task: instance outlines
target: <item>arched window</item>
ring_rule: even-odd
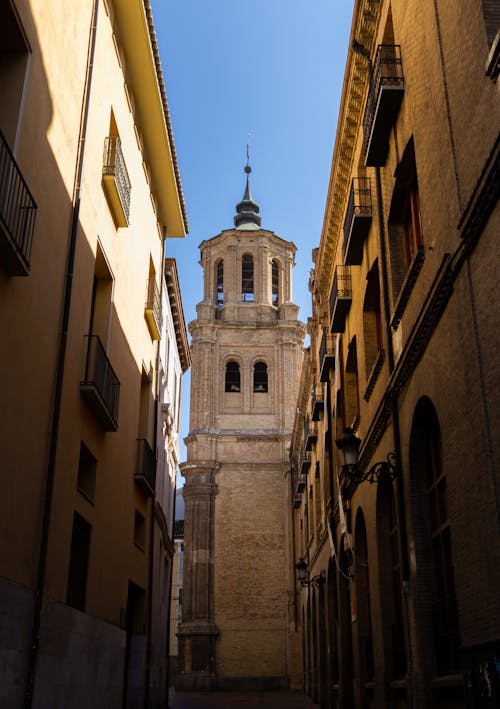
[[[225,391],[232,393],[241,392],[240,375],[240,369],[238,363],[233,361],[229,361],[226,365],[225,380]]]
[[[272,262],[272,305],[278,305],[279,301],[279,265],[277,260],[273,259]]]
[[[216,303],[217,307],[222,307],[224,303],[224,269],[223,260],[221,259],[217,261],[215,269],[216,281]]]
[[[433,634],[433,641],[429,646],[435,648],[436,671],[440,676],[460,671],[460,636],[453,567],[452,543],[448,509],[447,482],[442,463],[441,436],[437,414],[429,398],[423,397],[417,405],[412,425],[410,440],[410,472],[413,486],[417,487],[420,506],[415,512],[420,518],[423,533],[418,552],[420,559],[420,572],[426,585],[432,591],[431,606],[424,608],[425,624]]]
[[[254,302],[254,268],[253,257],[248,254],[244,254],[242,258],[242,295],[241,297],[242,301],[250,302]]]
[[[268,380],[267,367],[265,363],[261,362],[257,362],[254,366],[253,391],[257,393],[264,393],[268,392]]]
[[[363,308],[363,327],[365,358],[365,365],[366,377],[369,378],[382,346],[382,326],[380,300],[380,290],[379,283],[378,262],[376,261],[368,274],[365,298]]]
[[[357,353],[356,336],[354,336],[349,345],[345,371],[345,409],[344,424],[351,427],[357,419],[359,414],[359,395],[358,376]]]

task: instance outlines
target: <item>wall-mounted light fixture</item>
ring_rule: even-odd
[[[319,587],[324,583],[325,579],[325,574],[324,569],[317,575],[311,578],[308,577],[308,566],[303,557],[300,557],[299,561],[295,565],[298,575],[298,579],[302,586],[314,586]]]
[[[341,477],[348,478],[350,482],[357,484],[367,480],[371,484],[380,482],[382,478],[387,477],[391,480],[394,480],[396,476],[396,458],[394,453],[390,452],[387,457],[386,461],[376,462],[370,469],[363,472],[358,465],[358,452],[361,441],[353,432],[351,428],[346,428],[341,438],[336,440],[336,444],[339,451],[342,466],[340,473]]]

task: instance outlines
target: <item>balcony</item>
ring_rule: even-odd
[[[30,258],[37,206],[3,135],[0,130],[0,261],[7,274],[11,276],[28,276],[30,269]]]
[[[344,225],[344,261],[345,265],[361,265],[363,254],[363,245],[370,229],[372,218],[372,207],[370,178],[353,178],[350,193]]]
[[[314,383],[313,388],[311,399],[311,410],[312,412],[311,417],[313,421],[319,421],[322,414],[324,410],[324,389],[322,383]]]
[[[134,476],[135,481],[147,496],[154,497],[155,493],[156,477],[156,459],[155,454],[146,439],[138,439],[137,461]]]
[[[112,367],[99,338],[95,335],[87,335],[87,352],[84,378],[80,383],[80,390],[85,399],[105,431],[116,431],[118,427],[118,412],[120,383]]]
[[[335,368],[335,353],[336,337],[330,333],[323,333],[319,351],[320,382],[328,382],[329,378],[329,371]]]
[[[299,470],[299,475],[307,475],[311,465],[311,453],[308,451],[303,451],[301,458]]]
[[[296,495],[301,493],[304,491],[306,484],[306,477],[305,473],[299,473],[296,483]]]
[[[404,80],[399,45],[379,45],[377,49],[363,123],[365,155],[365,166],[384,166],[388,150],[390,132],[398,114],[404,93]]]
[[[306,418],[304,426],[305,451],[311,451],[314,444],[316,444],[318,436],[318,424]]]
[[[145,316],[151,336],[153,340],[159,340],[161,336],[162,317],[161,312],[161,301],[160,292],[153,275],[150,275],[147,285],[147,296],[145,306]]]
[[[126,227],[129,223],[131,185],[123,155],[121,148],[120,138],[116,136],[114,137],[107,137],[105,140],[103,164],[103,186],[107,196],[114,218],[117,227]]]
[[[351,306],[352,298],[351,271],[350,266],[337,266],[330,296],[330,315],[331,329],[332,333],[340,333],[344,331],[346,318]]]

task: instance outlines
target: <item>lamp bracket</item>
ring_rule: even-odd
[[[393,481],[396,476],[396,457],[394,453],[390,452],[387,457],[387,461],[381,461],[377,462],[366,471],[362,471],[357,464],[344,465],[341,469],[340,473],[342,478],[347,478],[351,483],[358,484],[367,480],[371,484],[378,483],[383,479],[387,478]]]

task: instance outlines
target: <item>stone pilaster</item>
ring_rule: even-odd
[[[215,688],[215,640],[218,632],[214,622],[213,598],[214,592],[213,565],[214,519],[214,499],[218,489],[214,481],[215,462],[186,462],[181,465],[181,470],[186,481],[183,491],[185,506],[185,547],[182,622],[178,628],[179,648],[179,670],[176,684],[179,690],[210,690]]]

